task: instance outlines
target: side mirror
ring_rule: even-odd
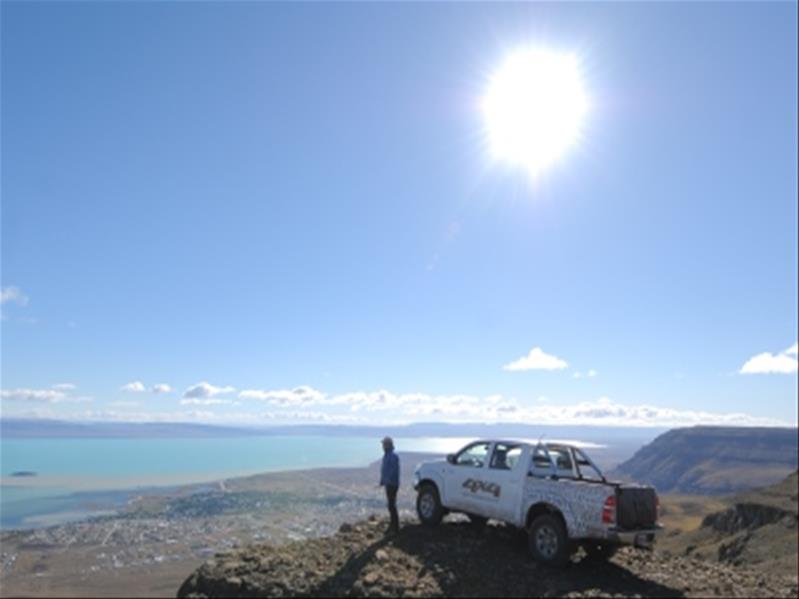
[[[453,454],[448,454],[446,457],[446,461],[451,464],[455,464],[455,455]]]

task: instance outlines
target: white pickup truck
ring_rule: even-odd
[[[422,524],[436,526],[445,514],[451,512],[466,513],[473,522],[484,523],[490,518],[502,521],[527,531],[530,551],[537,561],[554,565],[564,565],[578,545],[583,547],[590,558],[608,559],[621,544],[651,549],[662,528],[657,524],[659,501],[653,487],[608,482],[600,470],[578,446],[562,443],[530,443],[500,440],[481,440],[469,444],[455,454],[448,455],[446,460],[422,463],[415,469],[414,487],[417,491],[417,511]]]

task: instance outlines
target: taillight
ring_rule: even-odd
[[[602,522],[605,524],[615,524],[616,520],[616,506],[617,504],[615,496],[609,496],[605,501],[602,511]]]

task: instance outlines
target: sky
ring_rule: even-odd
[[[650,426],[797,424],[797,3],[98,3],[2,3],[2,415],[97,420],[169,420],[256,424],[490,421]],[[577,142],[536,175],[491,155],[483,101],[493,72],[520,48],[539,48],[576,57],[588,105]]]

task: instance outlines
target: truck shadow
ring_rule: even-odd
[[[447,596],[555,596],[585,592],[592,594],[661,597],[684,597],[683,591],[645,578],[612,561],[599,564],[587,561],[574,561],[562,570],[536,564],[527,553],[525,534],[506,526],[479,526],[466,523],[445,523],[435,528],[429,529],[418,524],[405,523],[400,533],[393,537],[382,538],[353,554],[338,570],[319,585],[314,594],[322,596],[395,595],[401,592],[421,595],[440,594]]]

